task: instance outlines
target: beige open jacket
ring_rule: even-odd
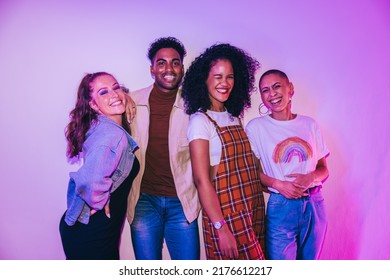
[[[198,195],[193,180],[189,149],[189,145],[186,134],[189,120],[189,116],[185,113],[184,106],[184,102],[180,94],[180,89],[173,106],[169,122],[169,140],[170,164],[178,196],[184,211],[187,221],[191,222],[198,218],[200,206]],[[148,144],[150,115],[149,104],[149,98],[153,85],[130,93],[131,98],[133,99],[137,107],[137,112],[135,117],[131,124],[131,134],[140,148],[134,153],[140,163],[140,170],[137,176],[134,180],[128,198],[127,219],[131,225],[135,212],[135,207],[140,195],[140,186],[145,168],[145,157]]]

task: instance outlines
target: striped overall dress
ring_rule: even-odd
[[[216,176],[212,182],[218,197],[223,215],[228,227],[235,237],[237,244],[239,256],[238,259],[251,260],[264,259],[264,254],[261,246],[264,244],[264,233],[265,205],[258,172],[250,145],[249,141],[244,130],[241,125],[236,125],[220,127],[217,124],[210,116],[203,112],[214,125],[222,144],[222,149],[221,160],[217,170]],[[208,217],[206,212],[203,210],[203,231],[206,255],[208,259],[214,259],[218,260],[229,259],[228,257],[223,256],[219,248],[217,231]]]

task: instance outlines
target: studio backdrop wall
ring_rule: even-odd
[[[107,71],[132,90],[152,84],[146,53],[150,43],[161,36],[175,36],[185,44],[188,53],[184,63],[187,68],[192,60],[207,47],[218,42],[226,42],[244,49],[261,62],[257,77],[270,68],[279,68],[286,72],[295,86],[292,112],[311,116],[318,121],[331,152],[328,161],[330,175],[323,188],[329,220],[327,235],[321,259],[390,259],[390,215],[388,199],[390,195],[390,154],[389,149],[390,121],[390,2],[385,0],[273,1],[262,0],[256,1],[183,1],[177,0],[155,1],[97,1],[1,0],[0,5],[0,131],[1,135],[0,154],[1,189],[0,202],[0,259],[64,259],[58,228],[59,221],[66,207],[66,192],[69,172],[79,167],[68,162],[65,156],[66,145],[64,133],[70,111],[74,105],[77,87],[83,75],[88,72]],[[122,259],[134,259],[130,238],[129,225],[125,222],[120,250]],[[257,116],[260,97],[258,92],[252,96],[252,107],[245,112],[244,123]],[[164,250],[164,258],[169,259],[169,254]]]

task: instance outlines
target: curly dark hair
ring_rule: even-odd
[[[153,60],[156,54],[160,49],[165,48],[172,48],[176,50],[179,54],[181,61],[183,61],[183,60],[186,55],[186,51],[184,46],[179,40],[174,37],[161,37],[163,38],[156,39],[150,46],[148,50],[147,56],[152,64]]]
[[[86,74],[81,81],[77,93],[77,97],[75,107],[69,114],[70,118],[70,122],[65,129],[65,136],[67,140],[67,149],[66,154],[68,158],[78,157],[82,150],[82,146],[85,140],[87,131],[90,129],[92,123],[97,120],[97,113],[90,107],[89,103],[91,100],[91,83],[93,83],[95,79],[101,76],[108,75],[114,77],[114,76],[106,72],[97,72],[90,74]],[[122,123],[125,130],[129,132],[130,130],[126,120],[125,122],[125,116],[123,113],[122,118]]]
[[[260,63],[243,50],[229,44],[215,44],[208,48],[192,62],[185,75],[182,86],[182,95],[184,99],[187,114],[192,114],[200,110],[205,112],[211,107],[211,103],[206,83],[210,70],[217,60],[222,59],[226,59],[230,61],[232,65],[234,73],[234,86],[228,100],[225,103],[225,107],[230,114],[237,117],[242,116],[244,109],[251,107],[251,102],[250,95],[256,90],[255,83],[255,74],[260,65]]]

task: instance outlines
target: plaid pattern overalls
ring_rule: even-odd
[[[264,254],[261,245],[264,245],[264,225],[265,209],[264,200],[259,178],[250,144],[245,132],[241,125],[236,125],[220,127],[217,124],[210,116],[203,112],[214,125],[222,144],[222,149],[221,160],[217,170],[216,176],[212,182],[218,197],[223,215],[231,231],[236,239],[239,255],[238,259],[264,259]],[[206,255],[208,259],[230,259],[221,255],[218,243],[218,235],[204,210],[203,212],[203,231]]]

